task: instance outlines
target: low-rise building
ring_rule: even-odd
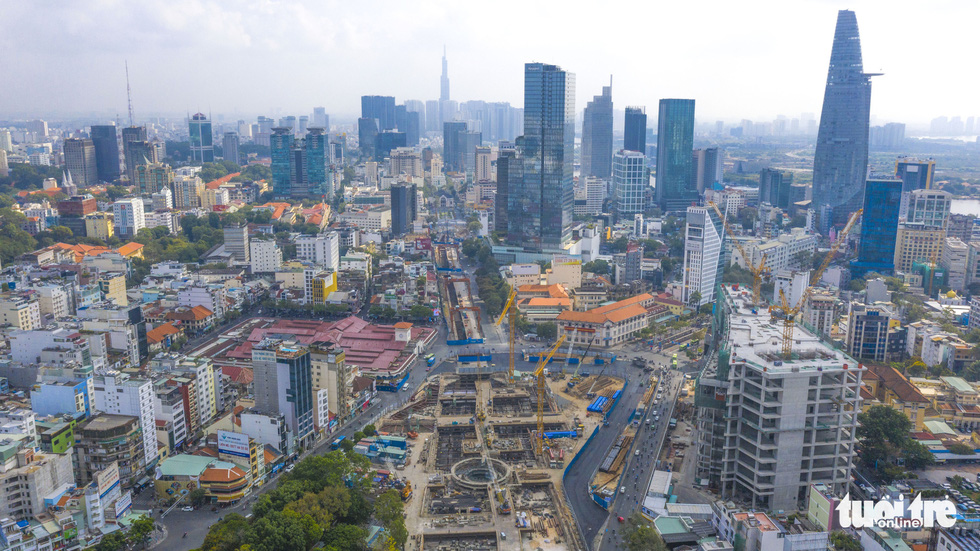
[[[563,335],[574,342],[586,345],[591,342],[595,346],[607,347],[623,343],[633,338],[636,332],[648,327],[648,308],[654,304],[654,297],[646,292],[635,297],[584,312],[564,311],[555,319],[558,325],[559,335]]]
[[[909,418],[915,431],[921,431],[926,417],[926,411],[930,405],[929,400],[903,375],[895,369],[887,365],[869,364],[864,379],[864,384],[870,393],[881,405],[885,405],[903,413]],[[868,403],[864,408],[869,410],[872,404]]]
[[[180,454],[172,456],[161,462],[154,485],[158,499],[166,499],[174,495],[179,495],[185,491],[189,492],[199,488],[205,491],[209,502],[219,504],[233,504],[248,496],[251,490],[248,473],[236,464],[226,461],[217,460],[212,457]]]

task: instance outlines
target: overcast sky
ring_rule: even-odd
[[[523,62],[551,62],[577,74],[577,104],[580,109],[614,75],[613,98],[617,109],[640,104],[653,111],[662,97],[696,98],[698,120],[772,119],[779,113],[793,118],[804,112],[819,114],[838,8],[857,11],[866,71],[886,73],[874,80],[872,112],[877,121],[923,122],[940,115],[979,115],[976,35],[980,18],[980,1],[763,0],[647,1],[640,2],[508,0],[484,2],[410,0],[406,2],[269,0],[252,2],[187,0],[87,0],[79,2],[0,0],[0,116],[46,116],[93,112],[126,114],[124,61],[128,59],[135,111],[139,115],[209,111],[236,116],[307,114],[318,104],[335,116],[356,115],[361,94],[395,95],[397,100],[437,98],[443,44],[447,45],[453,100],[481,99],[522,105]]]

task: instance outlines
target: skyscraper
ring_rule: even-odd
[[[899,157],[896,161],[895,176],[904,182],[903,191],[910,192],[919,189],[931,189],[932,187],[935,170],[935,161],[931,159],[923,160],[907,157]]]
[[[643,214],[645,209],[644,201],[646,188],[646,179],[645,156],[641,153],[628,150],[621,150],[615,154],[613,159],[612,176],[617,218],[619,220],[632,220],[635,214]]]
[[[711,190],[716,183],[722,182],[723,178],[723,152],[715,147],[715,148],[694,149],[694,157],[693,161],[695,177],[695,186],[699,193],[703,193],[706,189]]]
[[[94,144],[92,139],[69,138],[64,141],[63,149],[66,168],[75,184],[83,187],[95,184],[98,180],[96,153]]]
[[[391,130],[396,129],[395,98],[392,96],[362,96],[361,99],[362,112],[361,116],[365,118],[372,118],[378,120],[378,131]]]
[[[391,204],[391,227],[393,235],[403,235],[410,232],[416,216],[417,188],[416,184],[401,183],[392,185],[390,190]]]
[[[524,120],[524,136],[518,142],[523,157],[523,174],[519,185],[510,187],[509,193],[516,199],[508,213],[510,224],[521,218],[524,225],[520,242],[513,244],[540,251],[561,251],[563,243],[570,239],[574,200],[573,173],[575,121],[575,76],[557,66],[539,63],[525,64]]]
[[[377,119],[366,117],[360,117],[357,122],[359,150],[362,157],[372,160],[375,156],[376,143],[378,134],[378,123]]]
[[[212,126],[211,121],[202,113],[196,113],[189,121],[189,135],[191,160],[201,162],[214,162],[214,156]]]
[[[117,128],[113,125],[93,125],[90,129],[90,133],[95,149],[98,179],[104,182],[112,182],[120,177],[119,149],[117,135]]]
[[[852,213],[862,205],[864,185],[867,169],[871,89],[870,74],[864,73],[857,21],[853,11],[841,10],[838,15],[815,153],[813,169],[812,201],[817,206],[820,232],[826,232],[830,227],[843,225]]]
[[[897,230],[899,222],[899,211],[902,194],[902,180],[873,179],[867,181],[864,193],[864,211],[862,217],[858,258],[850,264],[852,277],[861,277],[866,273],[871,271],[887,275],[893,273]]]
[[[768,203],[772,206],[785,209],[789,206],[791,195],[791,188],[793,181],[793,173],[770,168],[760,170],[759,203]]]
[[[255,409],[266,414],[283,414],[288,428],[299,447],[309,445],[314,433],[313,419],[314,415],[314,403],[312,385],[312,372],[308,348],[298,343],[267,339],[254,346],[252,350],[252,361],[254,376]]]
[[[686,214],[687,218],[683,265],[682,292],[683,302],[696,308],[714,301],[714,294],[717,280],[721,272],[720,262],[722,258],[722,239],[723,225],[712,209],[706,207],[688,206]]]
[[[326,113],[324,107],[314,107],[312,123],[313,127],[323,128],[325,131],[329,131],[329,117]]]
[[[131,151],[133,142],[146,142],[148,147],[147,135],[146,128],[142,126],[131,126],[122,129],[121,133],[123,145],[123,157],[128,180],[133,181],[133,171],[134,165],[131,163],[142,163],[143,160],[141,155],[136,155]]]
[[[613,144],[612,140],[613,120],[613,104],[611,96],[611,82],[609,86],[604,86],[601,95],[595,96],[587,105],[584,112],[581,151],[581,177],[594,176],[608,179],[612,171],[612,164]]]
[[[448,75],[448,64],[445,45],[444,47],[444,53],[442,59],[442,70],[440,82],[440,101],[446,101],[450,100],[450,83]]]
[[[273,189],[276,197],[289,197],[291,193],[290,164],[290,151],[292,147],[293,137],[287,127],[277,127],[272,129],[270,138],[271,160],[271,168],[273,183]]]
[[[443,167],[445,172],[465,172],[465,146],[464,139],[467,129],[467,124],[463,121],[448,121],[443,124],[443,142],[444,146],[443,157]]]
[[[495,229],[501,234],[506,236],[506,241],[512,243],[521,241],[520,234],[523,226],[518,222],[512,225],[509,219],[509,214],[512,210],[512,202],[516,203],[516,196],[511,192],[512,186],[515,190],[520,186],[523,170],[522,160],[519,156],[518,151],[513,148],[499,150],[496,168],[496,189],[494,217]]]
[[[239,135],[235,132],[226,132],[223,134],[222,147],[222,153],[223,159],[231,161],[237,164],[241,164],[241,160],[239,156]]]
[[[624,144],[624,149],[632,151],[637,151],[646,155],[646,132],[647,118],[644,108],[640,107],[627,107],[625,111]]]
[[[661,99],[659,113],[656,182],[656,199],[663,211],[675,211],[682,210],[698,201],[699,195],[694,182],[693,147],[695,100],[685,99]]]

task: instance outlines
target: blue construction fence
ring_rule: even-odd
[[[600,428],[601,427],[597,426],[574,457],[570,460],[563,473],[563,480],[566,475],[570,469],[589,445],[594,438],[598,433]]]
[[[376,381],[376,391],[392,392],[396,392],[402,388],[407,381],[410,374],[407,372],[401,380],[388,379],[383,382]]]
[[[609,409],[606,413],[606,418],[611,415],[613,411],[618,404],[622,397],[625,391],[628,386],[628,380],[624,381],[624,385],[622,389],[614,393],[612,400],[612,404]]]
[[[492,362],[492,355],[462,355],[458,356],[458,362],[475,362],[479,361],[486,362]]]
[[[447,345],[452,346],[458,346],[474,344],[483,344],[485,339],[479,338],[469,338],[467,339],[451,340],[447,340]]]

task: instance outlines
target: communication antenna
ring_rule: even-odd
[[[125,63],[126,71],[127,93],[128,108],[129,124],[131,127],[134,126],[134,115],[131,97],[131,91],[129,79],[128,66],[128,59]]]

